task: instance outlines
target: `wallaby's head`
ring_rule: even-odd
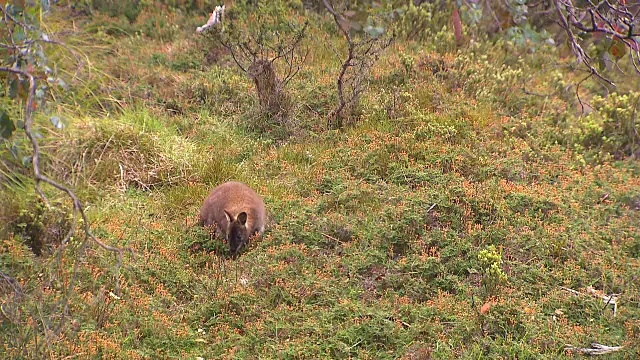
[[[235,218],[228,212],[224,210],[225,215],[227,218],[228,223],[228,227],[226,232],[226,239],[229,244],[230,252],[234,254],[238,252],[243,246],[247,244],[249,237],[249,230],[246,225],[247,221],[247,213],[243,212],[239,213]]]

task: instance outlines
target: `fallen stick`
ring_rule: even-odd
[[[591,348],[582,348],[576,347],[565,343],[565,350],[569,350],[584,354],[591,355],[599,355],[606,354],[614,352],[621,350],[624,346],[609,346],[597,343],[591,343]]]
[[[617,314],[617,308],[618,296],[621,294],[602,295],[597,293],[595,289],[591,286],[586,287],[587,293],[582,293],[572,289],[566,287],[560,286],[561,289],[567,291],[576,295],[588,295],[602,299],[605,304],[604,306],[605,308],[610,305],[612,306],[613,314],[615,317]]]

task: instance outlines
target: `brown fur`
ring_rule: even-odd
[[[237,252],[243,245],[247,244],[249,237],[255,233],[262,234],[264,230],[266,215],[264,203],[261,197],[253,190],[245,184],[239,182],[231,181],[220,185],[213,189],[205,200],[200,210],[200,225],[205,226],[211,226],[215,225],[217,233],[222,233],[229,242],[231,252]],[[246,216],[242,214],[246,212]]]

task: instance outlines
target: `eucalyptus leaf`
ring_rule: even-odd
[[[10,14],[15,17],[16,16],[18,15],[21,10],[22,12],[22,6],[21,8],[20,4],[7,4],[6,8],[6,12]]]
[[[24,29],[20,27],[19,27],[13,32],[12,36],[13,35],[12,37],[15,42],[22,42],[27,38],[24,32]]]
[[[13,133],[16,129],[14,122],[10,119],[8,115],[4,110],[0,110],[0,137],[5,139],[9,139],[12,135]]]
[[[15,140],[9,149],[10,151],[10,153],[15,157],[13,158],[18,159],[18,147],[16,143],[15,144]]]

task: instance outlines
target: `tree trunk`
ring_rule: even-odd
[[[276,114],[283,110],[283,95],[280,85],[280,81],[277,77],[273,68],[272,62],[266,59],[256,59],[250,66],[248,69],[248,76],[254,80],[260,104],[271,113]]]

